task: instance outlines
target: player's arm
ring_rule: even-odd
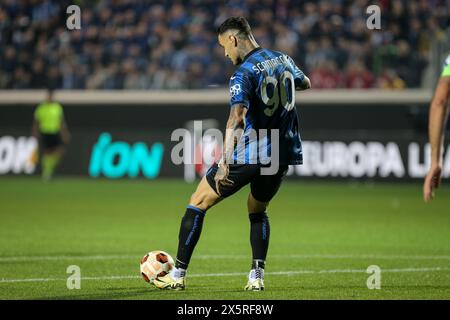
[[[430,107],[429,122],[429,138],[431,146],[431,156],[432,164],[437,165],[442,163],[441,154],[444,138],[444,130],[447,119],[448,118],[449,108],[450,80],[450,76],[440,78],[433,100]]]
[[[226,128],[225,139],[224,137],[222,158],[219,163],[217,172],[215,176],[216,189],[220,196],[220,186],[232,185],[232,181],[228,179],[229,169],[228,165],[231,163],[233,154],[235,147],[239,142],[244,132],[245,124],[245,117],[247,110],[246,106],[243,104],[236,104],[231,107],[229,116],[227,121]]]
[[[444,131],[449,112],[450,79],[450,76],[442,76],[439,81],[433,98],[430,106],[429,119],[429,140],[431,147],[431,167],[425,179],[423,192],[425,201],[431,200],[434,196],[434,189],[440,186],[442,166],[442,159],[441,155],[444,141]]]
[[[232,157],[235,147],[240,140],[243,134],[245,126],[245,116],[248,109],[242,104],[236,104],[231,107],[229,117],[227,121],[226,128],[226,133],[224,141],[223,150],[223,158],[226,163],[231,163]]]
[[[311,88],[311,82],[309,78],[305,75],[302,81],[300,82],[298,86],[296,84],[296,90],[301,91],[306,90],[310,88]]]
[[[311,82],[310,80],[304,73],[295,63],[291,57],[287,56],[286,56],[294,72],[294,77],[295,87],[296,91],[302,91],[311,88]]]
[[[36,119],[33,119],[32,128],[32,136],[36,138],[39,138],[39,134],[38,123]]]
[[[63,144],[67,144],[70,142],[71,136],[71,135],[66,122],[63,108],[60,104],[58,104],[58,108],[60,120],[60,132],[62,140],[65,143]]]
[[[296,91],[302,91],[311,88],[311,83],[309,78],[294,64],[294,77],[295,87]]]
[[[39,117],[39,106],[35,109],[34,113],[31,131],[32,136],[36,138],[36,139],[39,138],[40,134],[39,127],[38,119]]]
[[[67,144],[69,143],[71,139],[71,135],[66,122],[63,118],[61,121],[61,136],[64,143]]]
[[[250,103],[251,92],[253,91],[253,86],[249,74],[237,70],[230,79],[229,88],[230,86],[230,111],[227,123],[223,149],[223,154],[222,158],[224,163],[230,163],[234,152],[236,141],[240,141],[245,127],[245,116]]]

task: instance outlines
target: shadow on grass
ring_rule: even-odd
[[[82,294],[82,288],[80,291],[76,290],[70,291],[74,294],[62,295],[57,295],[49,297],[43,297],[31,298],[34,300],[94,300],[131,299],[148,299],[173,300],[197,297],[203,300],[208,293],[237,293],[242,291],[240,290],[212,290],[209,288],[190,288],[185,291],[177,291],[177,292],[162,290],[152,287],[147,288],[137,287],[118,287],[113,288],[103,289],[103,292],[90,293]]]
[[[148,286],[132,286],[127,287],[100,288],[94,289],[85,289],[81,288],[80,290],[75,289],[73,290],[67,290],[68,294],[64,295],[54,295],[45,297],[41,297],[31,298],[34,300],[101,300],[124,299],[134,297],[137,299],[143,299],[147,298],[152,299],[156,298],[161,295],[162,291],[156,288]]]

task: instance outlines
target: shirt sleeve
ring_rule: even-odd
[[[292,58],[286,55],[286,59],[291,66],[291,67],[294,72],[294,76],[295,88],[297,89],[301,88],[303,81],[305,77],[305,74],[299,69],[295,63]]]
[[[443,70],[441,74],[441,76],[450,76],[450,56],[449,54],[444,63]]]
[[[242,72],[238,71],[233,74],[233,75],[230,79],[229,83],[230,93],[230,106],[237,104],[243,104],[247,109],[249,106],[251,97],[252,87],[251,82],[247,75]]]

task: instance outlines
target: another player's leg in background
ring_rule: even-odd
[[[58,148],[47,150],[44,151],[42,159],[42,177],[44,181],[47,181],[51,179],[55,171],[57,166],[59,163],[63,153],[64,152],[63,147],[58,147]]]
[[[206,211],[221,200],[221,199],[209,185],[205,177],[203,177],[196,190],[192,196],[186,210],[185,214],[182,219],[179,232],[179,240],[177,256],[174,270],[168,275],[162,278],[154,280],[154,284],[158,287],[164,289],[184,289],[185,284],[184,280],[186,273],[192,254],[199,239],[202,230],[203,222]]]
[[[270,231],[270,226],[268,217],[266,211],[269,202],[263,202],[256,200],[250,191],[248,198],[248,208],[250,224],[250,240],[252,251],[252,264],[248,283],[245,289],[255,291],[264,290],[264,274],[265,262],[269,245]]]

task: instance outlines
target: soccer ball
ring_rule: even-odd
[[[167,253],[163,251],[157,250],[147,253],[142,259],[140,263],[140,270],[143,277],[145,281],[151,283],[158,277],[166,276],[174,266],[174,261],[172,257]]]

